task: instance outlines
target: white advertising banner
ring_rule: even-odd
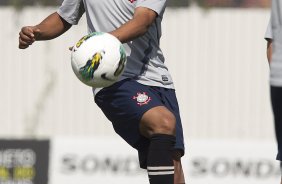
[[[205,184],[203,183],[212,184],[271,184],[280,183],[279,180],[280,173],[279,162],[275,161],[276,151],[276,146],[274,142],[268,141],[270,142],[254,141],[250,142],[238,141],[217,141],[205,140],[201,141],[191,141],[187,150],[187,155],[184,160],[185,173],[188,177],[187,179],[191,181],[191,184]]]
[[[148,184],[147,173],[139,168],[137,152],[125,143],[119,138],[98,137],[84,138],[73,138],[56,138],[52,140],[50,169],[49,178],[50,184],[60,184],[64,183],[73,184],[99,184],[103,183],[114,184]],[[225,141],[200,140],[187,142],[187,147],[186,154],[182,161],[186,178],[188,184],[201,184],[205,183],[210,184],[262,184],[279,183],[280,170],[279,169],[279,164],[275,159],[275,153],[276,151],[274,142],[253,142]]]
[[[52,140],[51,155],[50,175],[49,176],[50,184],[133,184],[143,184],[148,183],[146,172],[140,169],[137,154],[137,152],[119,138],[95,137],[93,138],[57,138]]]

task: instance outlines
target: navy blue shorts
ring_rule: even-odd
[[[115,131],[118,134],[129,144],[133,147],[138,150],[139,160],[141,168],[146,168],[147,155],[149,144],[149,139],[141,135],[139,129],[139,123],[144,113],[150,109],[157,106],[164,106],[171,111],[174,115],[176,119],[176,141],[175,148],[181,151],[184,156],[184,146],[183,131],[180,117],[178,104],[175,93],[175,89],[169,89],[158,87],[149,86],[143,85],[131,79],[126,79],[116,83],[110,87],[104,88],[95,95],[95,103],[99,106],[106,116],[112,123]]]

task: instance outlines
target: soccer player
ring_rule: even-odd
[[[279,160],[281,165],[282,157],[282,101],[282,4],[281,0],[272,0],[272,6],[271,17],[269,25],[265,36],[268,41],[267,51],[270,64],[270,74],[271,96],[272,103],[275,125],[275,129],[276,137],[278,145],[278,151],[277,160]],[[282,178],[280,183],[282,184]]]
[[[102,89],[93,89],[96,103],[112,123],[115,130],[124,140],[138,151],[139,160],[141,168],[147,169],[149,177],[150,184],[185,184],[184,176],[181,164],[181,158],[184,154],[184,146],[183,133],[177,100],[172,79],[167,68],[164,64],[165,59],[159,45],[161,34],[161,23],[166,5],[166,0],[64,0],[60,8],[37,25],[33,26],[26,26],[22,28],[19,34],[19,48],[24,49],[28,47],[38,40],[47,40],[55,38],[67,31],[73,25],[77,24],[82,15],[86,12],[87,23],[89,32],[107,32],[115,36],[124,44],[127,55],[127,66],[119,82]]]

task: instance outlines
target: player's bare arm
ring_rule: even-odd
[[[148,8],[143,7],[139,7],[135,9],[135,12],[133,18],[129,21],[117,29],[111,32],[111,34],[118,38],[122,43],[125,43],[132,40],[145,34],[151,25],[155,20],[157,16],[157,13],[154,11]]]
[[[267,39],[267,57],[269,64],[271,62],[272,56],[272,39]]]
[[[36,41],[41,40],[48,40],[53,39],[59,36],[68,30],[71,26],[71,24],[67,23],[65,20],[60,17],[58,13],[54,13],[50,15],[39,24],[35,26],[26,26],[22,28],[19,34],[19,48],[22,49],[26,49]]]

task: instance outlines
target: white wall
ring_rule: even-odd
[[[163,23],[163,37],[161,43],[167,62],[176,84],[186,138],[208,138],[273,139],[273,129],[268,87],[268,67],[265,54],[266,43],[263,38],[269,16],[269,11],[262,9],[215,9],[206,11],[196,8],[188,9],[168,9],[165,15]],[[29,135],[40,137],[59,135],[112,135],[113,131],[110,124],[104,117],[93,101],[91,89],[85,86],[78,81],[72,72],[70,64],[70,55],[68,48],[86,33],[86,23],[83,19],[78,26],[74,27],[67,33],[56,40],[36,43],[27,50],[21,50],[17,49],[19,31],[21,26],[36,24],[56,9],[29,8],[17,13],[13,9],[3,8],[0,11],[0,20],[1,24],[0,35],[1,44],[0,49],[1,56],[0,79],[1,88],[0,93],[0,137],[19,137]]]

